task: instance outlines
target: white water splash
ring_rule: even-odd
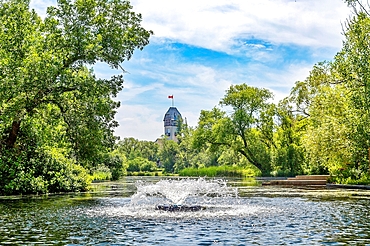
[[[262,214],[277,213],[276,209],[272,207],[267,207],[255,204],[250,204],[249,199],[239,197],[237,188],[227,186],[227,181],[218,179],[208,180],[203,178],[195,179],[185,178],[187,179],[164,179],[155,183],[140,181],[136,182],[137,191],[130,199],[126,198],[104,198],[104,203],[110,203],[110,205],[102,207],[101,210],[88,211],[89,214],[98,214],[113,217],[146,218],[154,219],[165,218],[188,219],[202,219],[240,217]],[[198,205],[204,207],[204,210],[189,212],[182,211],[178,212],[168,212],[155,209],[159,204],[188,205]]]
[[[92,216],[103,216],[119,218],[125,217],[127,218],[150,219],[197,219],[230,218],[236,218],[253,216],[257,216],[261,214],[265,215],[280,212],[275,208],[267,208],[263,206],[244,204],[240,205],[226,206],[219,206],[209,207],[204,210],[192,212],[170,212],[158,210],[155,210],[153,206],[144,205],[146,206],[133,207],[126,204],[119,207],[115,206],[111,206],[103,208],[99,210],[96,209],[84,212]]]
[[[131,203],[134,205],[146,204],[150,203],[155,204],[163,203],[168,204],[175,204],[179,205],[187,203],[194,205],[194,202],[203,204],[208,203],[218,198],[237,198],[237,188],[231,188],[226,185],[226,181],[222,180],[205,180],[203,177],[198,179],[182,179],[174,180],[170,179],[166,180],[162,180],[154,184],[142,182],[141,181],[136,183],[137,191],[131,198]]]

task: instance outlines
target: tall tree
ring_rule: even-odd
[[[99,62],[105,62],[113,68],[120,68],[120,64],[124,61],[130,59],[136,48],[142,49],[147,43],[151,33],[140,27],[141,16],[131,11],[131,4],[127,1],[92,0],[86,1],[78,0],[74,2],[67,0],[58,1],[57,7],[48,7],[47,16],[43,22],[33,10],[29,12],[28,1],[9,0],[0,2],[0,44],[0,72],[0,117],[4,134],[1,145],[14,149],[19,134],[22,130],[22,121],[28,117],[32,117],[46,104],[52,104],[58,107],[68,129],[68,134],[76,149],[76,155],[85,158],[90,155],[84,152],[103,140],[112,145],[112,127],[116,126],[113,117],[119,104],[110,99],[114,96],[122,89],[123,76],[116,76],[109,80],[96,78],[91,70],[85,68]]]
[[[151,32],[141,27],[141,15],[133,12],[128,0],[57,0],[57,7],[48,7],[46,19],[42,20],[34,10],[29,10],[29,0],[0,0],[0,176],[4,182],[18,184],[25,179],[25,185],[30,185],[35,181],[46,182],[43,191],[48,184],[44,179],[48,179],[56,190],[71,190],[73,186],[54,185],[63,175],[59,170],[65,170],[77,163],[82,164],[86,167],[96,164],[113,145],[116,140],[112,132],[118,123],[113,120],[119,103],[112,99],[123,87],[123,75],[114,76],[110,79],[98,79],[91,68],[98,62],[106,63],[114,69],[121,69],[121,63],[130,59],[135,49],[141,49],[148,44]],[[69,182],[67,176],[65,182]]]
[[[179,157],[180,150],[179,149],[179,145],[175,142],[174,141],[163,138],[160,149],[159,148],[159,153],[161,164],[164,168],[165,172],[172,173],[175,171],[175,165]]]
[[[276,111],[276,122],[274,136],[275,147],[272,152],[272,160],[273,170],[276,174],[284,176],[302,174],[303,172],[303,167],[305,163],[304,154],[304,149],[301,142],[301,138],[304,132],[306,123],[304,123],[305,118],[300,114],[294,113],[293,107],[291,105],[287,97],[279,102]]]
[[[348,164],[351,160],[351,152],[353,151],[350,139],[350,133],[353,129],[351,125],[355,122],[354,117],[355,113],[351,108],[349,96],[349,92],[343,85],[336,67],[333,62],[320,62],[314,66],[306,80],[297,82],[288,99],[293,105],[292,109],[295,114],[295,118],[302,129],[297,131],[298,135],[306,156],[306,161],[307,165],[304,171],[308,173],[321,174],[334,173]]]
[[[232,144],[236,150],[246,157],[250,162],[261,170],[265,171],[269,170],[270,161],[268,157],[267,150],[272,144],[272,128],[267,127],[269,117],[271,110],[272,104],[268,102],[273,96],[271,92],[267,90],[249,86],[245,84],[238,85],[232,85],[226,92],[226,96],[220,100],[220,105],[233,108],[230,116],[229,129],[233,136],[234,140]]]
[[[195,143],[209,143],[214,151],[227,147],[243,155],[250,163],[254,165],[266,174],[270,172],[270,155],[269,150],[273,144],[273,125],[274,105],[268,102],[272,97],[272,93],[267,90],[249,86],[245,84],[233,85],[226,91],[226,95],[220,100],[220,105],[231,109],[230,116],[219,109],[215,108],[211,111],[202,111],[199,120],[198,127],[194,133]]]
[[[358,7],[356,14],[347,21],[345,28],[345,41],[342,49],[335,57],[333,68],[337,73],[338,81],[348,90],[348,94],[352,102],[352,107],[355,111],[354,115],[356,116],[350,137],[353,142],[356,146],[354,150],[353,161],[363,172],[368,171],[370,166],[370,132],[369,128],[370,120],[370,67],[369,63],[370,57],[370,49],[369,45],[370,41],[370,17],[366,7],[359,1],[348,1],[356,7]]]

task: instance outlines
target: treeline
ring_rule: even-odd
[[[212,167],[235,167],[245,169],[251,175],[289,176],[299,174],[332,174],[335,182],[350,183],[365,183],[369,182],[370,150],[370,24],[369,7],[356,0],[345,1],[355,10],[343,27],[344,35],[343,47],[332,60],[317,63],[305,80],[296,82],[289,96],[278,103],[273,103],[273,94],[268,90],[243,84],[231,86],[213,109],[201,111],[198,124],[193,128],[182,124],[177,142],[163,139],[157,143],[130,139],[119,141],[114,135],[114,129],[118,123],[113,120],[119,103],[112,99],[123,87],[123,76],[115,76],[110,79],[98,79],[90,67],[97,62],[105,62],[113,68],[121,69],[120,64],[131,57],[135,49],[141,49],[146,45],[152,32],[141,28],[141,16],[131,11],[132,7],[128,1],[93,0],[81,1],[60,0],[56,7],[48,7],[46,19],[41,19],[29,6],[29,1],[0,0],[0,194],[20,194],[86,190],[92,179],[116,179],[134,172],[154,172],[160,165],[164,173],[178,173],[182,170],[193,170]]]

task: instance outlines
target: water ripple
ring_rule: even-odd
[[[199,199],[194,192],[183,202],[188,203],[196,202],[206,206],[205,210],[194,212],[170,212],[155,210],[155,203],[146,202],[132,202],[132,195],[141,190],[129,183],[133,190],[128,192],[125,184],[121,184],[129,195],[117,196],[117,188],[112,196],[108,193],[63,195],[38,198],[4,199],[0,201],[0,245],[32,245],[36,244],[49,245],[177,245],[292,245],[370,245],[370,233],[368,229],[370,225],[370,204],[367,198],[344,196],[339,197],[318,195],[329,191],[309,191],[289,189],[280,189],[259,187],[238,189],[238,194],[221,183],[222,195],[207,195],[208,189],[197,189],[203,194]]]

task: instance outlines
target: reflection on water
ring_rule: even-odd
[[[329,190],[311,190],[267,187],[248,187],[236,180],[231,181],[195,179],[163,180],[159,178],[149,178],[136,182],[139,178],[131,177],[116,183],[107,183],[96,185],[93,192],[81,194],[55,195],[46,197],[8,198],[0,198],[0,245],[21,245],[39,244],[46,245],[209,245],[327,245],[363,245],[370,244],[370,233],[368,229],[370,225],[370,191]],[[198,204],[206,206],[205,210],[194,212],[170,212],[155,210],[155,205],[160,203],[175,204]]]

